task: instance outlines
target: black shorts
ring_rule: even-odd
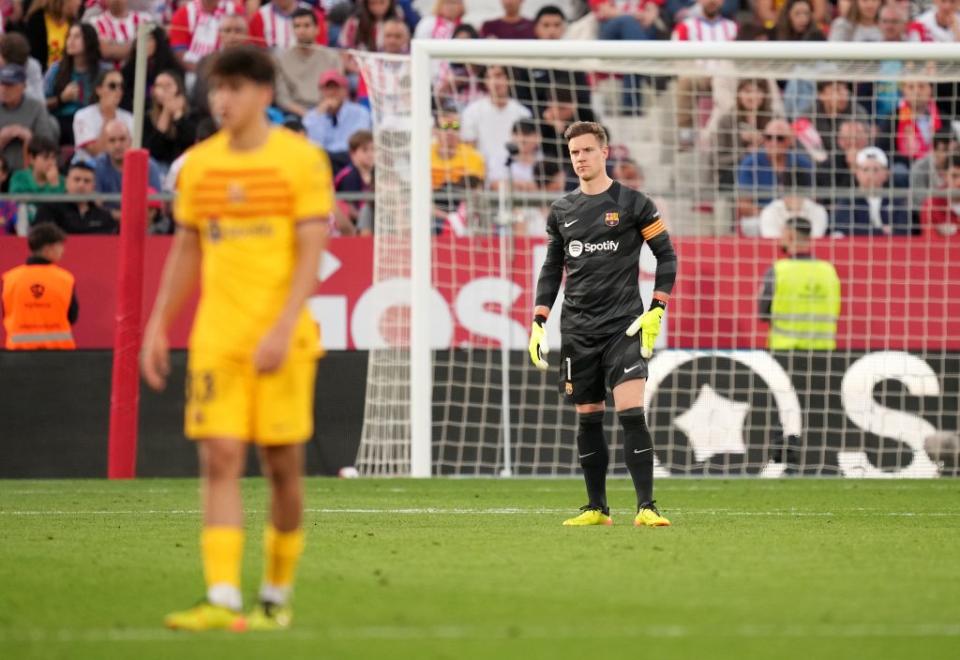
[[[612,389],[624,381],[647,378],[647,361],[641,357],[639,340],[636,336],[630,337],[623,332],[612,335],[562,335],[561,347],[559,391],[575,404],[605,402],[607,388]]]

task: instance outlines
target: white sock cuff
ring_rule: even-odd
[[[207,600],[212,604],[238,611],[242,611],[242,596],[238,587],[227,583],[221,583],[208,586],[207,592]]]
[[[288,599],[291,591],[290,587],[283,587],[271,584],[264,583],[261,587],[259,596],[261,601],[265,601],[279,605],[284,605]]]

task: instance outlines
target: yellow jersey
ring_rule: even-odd
[[[333,205],[333,188],[329,161],[325,154],[303,137],[283,128],[272,128],[264,146],[250,151],[236,151],[229,146],[229,136],[222,131],[190,149],[178,178],[174,215],[179,224],[200,234],[202,255],[201,296],[189,343],[190,350],[239,359],[250,359],[258,344],[277,319],[289,296],[296,256],[296,223],[310,220],[326,222]],[[316,354],[319,340],[317,328],[305,307],[301,313],[292,339],[291,356]]]

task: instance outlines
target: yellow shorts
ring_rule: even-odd
[[[256,371],[251,361],[199,354],[191,351],[188,360],[185,418],[185,434],[189,439],[228,438],[250,441],[260,445],[279,445],[307,442],[313,434],[316,361],[313,356],[290,356],[276,372],[263,374]]]

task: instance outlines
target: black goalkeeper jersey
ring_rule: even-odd
[[[561,331],[566,334],[610,334],[623,331],[645,310],[639,291],[639,258],[642,245],[646,240],[657,259],[655,290],[670,294],[676,274],[676,255],[656,207],[647,195],[615,182],[602,194],[588,195],[576,190],[553,203],[547,221],[548,247],[538,282],[535,305],[551,308],[558,294],[564,270],[566,274],[565,296],[561,319]]]

